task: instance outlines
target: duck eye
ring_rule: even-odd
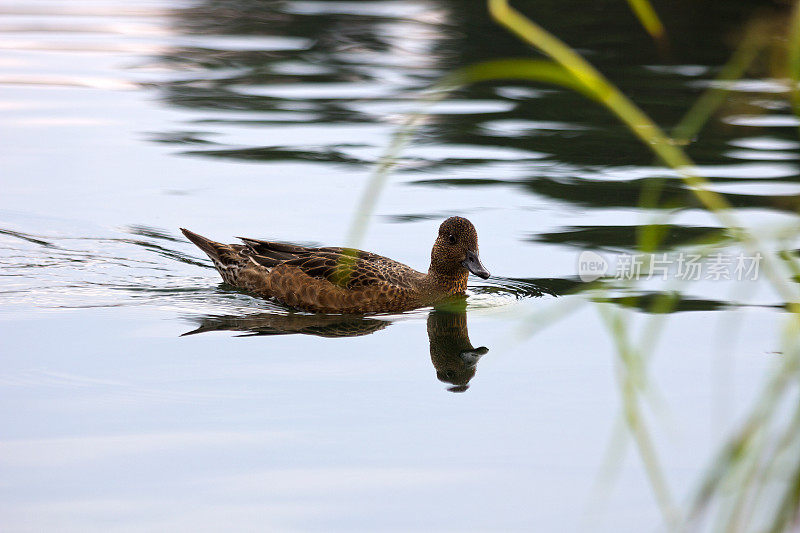
[[[454,235],[450,234],[448,237],[448,242],[451,244],[455,244],[456,242],[456,238]]]

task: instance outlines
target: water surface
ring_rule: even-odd
[[[470,86],[437,105],[399,161],[360,246],[425,270],[438,223],[449,215],[467,216],[478,229],[482,261],[497,277],[473,284],[461,308],[369,317],[313,317],[223,286],[203,254],[180,236],[179,226],[231,243],[236,235],[310,244],[342,245],[369,175],[406,113],[419,109],[419,94],[453,69],[485,59],[530,56],[532,51],[489,21],[482,2],[441,0],[378,2],[299,1],[65,2],[40,0],[0,4],[0,125],[3,133],[0,208],[0,326],[3,338],[0,461],[4,531],[216,530],[639,531],[664,525],[637,450],[612,444],[622,417],[616,350],[596,307],[582,304],[576,262],[584,249],[614,256],[635,251],[638,232],[657,215],[669,215],[659,252],[679,251],[695,241],[727,237],[675,174],[655,164],[651,153],[605,110],[562,88],[508,82]],[[762,377],[775,362],[782,302],[764,282],[704,281],[673,286],[652,282],[632,291],[620,283],[605,305],[630,307],[633,330],[649,322],[652,296],[671,290],[677,301],[649,361],[656,408],[649,420],[668,486],[679,505],[689,501],[712,458],[758,393]],[[656,3],[671,36],[668,55],[653,43],[621,1],[570,4],[539,0],[515,4],[578,50],[666,128],[676,124],[732,53],[731,44],[758,2]],[[688,151],[716,191],[724,192],[742,220],[759,227],[798,223],[798,121],[790,111],[783,82],[766,76],[735,82],[731,95]],[[641,191],[662,181],[664,200],[657,208],[639,208]]]

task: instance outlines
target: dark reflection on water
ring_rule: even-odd
[[[349,337],[367,335],[383,329],[389,325],[392,321],[366,317],[345,315],[260,313],[241,316],[208,316],[198,319],[198,328],[183,334],[185,336],[214,331],[239,331],[243,332],[242,336],[264,336],[294,334],[301,334],[325,337]]]
[[[655,224],[648,227],[644,226],[593,226],[567,227],[560,231],[549,233],[532,234],[530,239],[537,242],[562,243],[585,248],[608,249],[621,249],[634,250],[638,248],[641,235],[646,229],[655,232],[659,238],[657,250],[666,250],[685,245],[692,245],[716,243],[728,238],[727,232],[718,228],[708,227]]]
[[[655,208],[668,210],[700,208],[701,204],[680,179],[648,178],[627,180],[571,178],[567,177],[555,178],[539,177],[516,181],[510,181],[494,179],[451,179],[445,178],[433,180],[425,179],[413,181],[415,185],[438,187],[482,187],[499,186],[510,187],[579,206],[601,208],[613,207],[620,208],[637,208],[644,192],[654,188],[661,189],[660,202]],[[764,208],[779,211],[796,212],[800,206],[800,194],[748,194],[726,193],[725,197],[734,208]],[[713,182],[728,182],[732,179],[718,178],[709,180]],[[798,176],[793,174],[790,179],[796,180]],[[769,181],[785,181],[777,178]],[[759,178],[760,183],[768,180]],[[740,182],[746,180],[737,178]]]
[[[488,352],[488,348],[483,346],[476,348],[470,342],[467,326],[467,313],[463,311],[459,312],[452,310],[431,310],[427,320],[427,329],[430,345],[430,355],[439,380],[454,385],[447,390],[454,392],[463,392],[467,390],[470,380],[474,377],[479,359]]]
[[[712,311],[735,307],[733,304],[717,300],[683,297],[678,293],[667,294],[650,292],[631,295],[597,299],[601,301],[611,303],[624,307],[633,308],[650,313],[670,313],[690,311]]]
[[[232,331],[241,332],[243,337],[301,334],[331,338],[352,337],[368,335],[384,329],[392,323],[393,319],[351,315],[321,315],[289,313],[260,313],[256,314],[221,316],[213,315],[192,319],[198,324],[197,328],[183,334],[184,336],[215,331]],[[427,317],[427,330],[430,346],[430,356],[439,380],[454,385],[447,390],[454,392],[465,392],[475,374],[478,360],[489,351],[485,346],[474,348],[469,339],[467,324],[467,299],[461,298],[444,306],[430,310]]]

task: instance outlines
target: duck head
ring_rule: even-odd
[[[478,248],[477,233],[472,223],[467,219],[460,217],[450,217],[440,225],[439,232],[431,253],[431,265],[428,274],[438,278],[463,280],[464,286],[469,272],[484,279],[488,278],[490,274],[480,262]]]

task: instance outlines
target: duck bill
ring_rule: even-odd
[[[477,253],[472,251],[467,251],[466,258],[461,264],[473,274],[483,279],[489,279],[490,274],[481,263]]]

